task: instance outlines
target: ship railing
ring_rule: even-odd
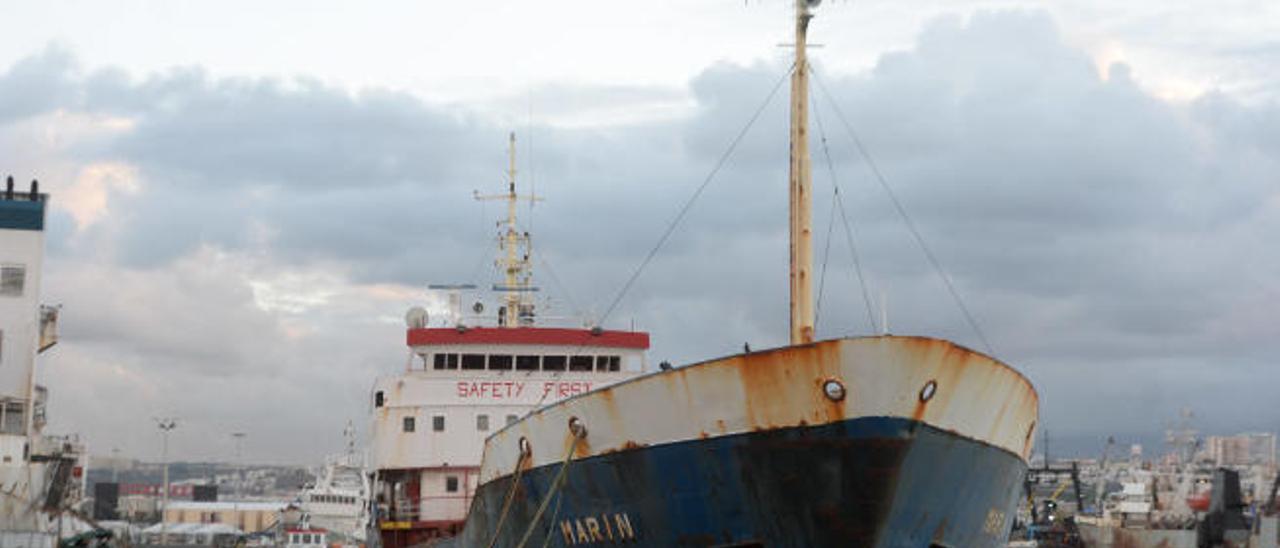
[[[415,504],[402,501],[393,508],[383,514],[383,521],[410,522],[437,521],[449,521],[462,519],[465,515],[472,497],[464,494],[451,494],[421,497],[421,503]]]

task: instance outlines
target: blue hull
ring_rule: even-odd
[[[536,524],[530,524],[561,467],[559,463],[525,471],[495,546],[517,546],[527,530],[532,532],[527,546],[602,546],[616,544],[685,547],[739,546],[786,547],[847,546],[888,547],[1004,547],[1026,468],[1024,461],[1012,453],[904,418],[866,417],[822,426],[789,428],[710,438],[635,449],[573,461],[566,471],[566,480]],[[488,547],[513,478],[509,476],[479,486],[461,536],[444,542],[445,546]]]

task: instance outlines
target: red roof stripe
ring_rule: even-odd
[[[513,328],[475,327],[462,329],[456,328],[431,328],[411,329],[407,330],[407,344],[411,346],[432,345],[533,345],[556,346],[581,346],[637,349],[644,350],[649,348],[649,334],[644,332],[620,331],[595,331],[583,329],[524,327]]]

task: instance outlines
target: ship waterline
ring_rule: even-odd
[[[882,546],[902,545],[999,546],[1005,542],[1034,434],[1039,399],[1027,379],[1005,364],[949,342],[927,338],[886,336],[835,340],[739,355],[648,375],[573,398],[541,410],[491,436],[486,443],[480,482],[459,545],[486,546],[496,532],[498,546],[515,545],[526,532],[557,547],[633,540],[643,545]],[[518,461],[524,469],[505,519],[500,517]],[[570,423],[586,431],[576,442]],[[552,483],[563,467],[564,484]]]

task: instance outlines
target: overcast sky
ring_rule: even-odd
[[[371,381],[405,367],[403,311],[427,302],[426,283],[492,281],[492,227],[499,210],[472,201],[472,192],[501,190],[507,131],[520,133],[522,180],[548,199],[525,218],[535,236],[547,314],[598,316],[787,68],[788,4],[782,0],[651,0],[647,2],[188,2],[140,1],[4,3],[0,40],[0,173],[39,179],[52,195],[43,298],[63,305],[62,343],[40,360],[42,382],[51,388],[51,430],[81,432],[95,453],[157,458],[159,444],[152,416],[180,416],[172,447],[179,459],[229,459],[234,431],[247,432],[246,459],[311,463],[340,448],[347,420],[366,430]],[[940,336],[982,348],[851,143],[843,112],[947,270],[998,356],[1028,374],[1041,393],[1043,425],[1084,452],[1108,435],[1150,443],[1187,406],[1205,431],[1276,430],[1280,412],[1272,403],[1280,380],[1280,256],[1275,251],[1280,222],[1280,4],[1256,1],[1124,2],[916,1],[863,0],[823,4],[812,26],[816,72],[830,94],[815,88],[815,163],[815,250],[826,249],[833,179],[841,185],[872,296],[885,299],[892,332]],[[652,361],[688,362],[783,343],[786,336],[786,109],[784,92],[775,97],[669,243],[608,320],[612,327],[638,326],[653,333]],[[818,334],[833,337],[871,332],[841,224],[832,237]]]

